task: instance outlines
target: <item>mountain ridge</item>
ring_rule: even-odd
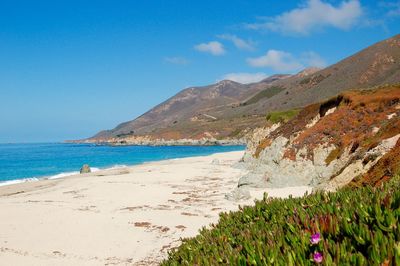
[[[318,102],[338,94],[343,91],[353,88],[366,88],[388,83],[393,84],[400,82],[400,34],[390,38],[376,43],[334,64],[323,69],[310,68],[293,75],[279,74],[271,76],[259,82],[250,84],[241,84],[233,81],[225,80],[206,86],[186,88],[133,120],[122,123],[113,129],[103,131],[84,141],[88,142],[133,143],[138,139],[159,140],[198,139],[240,139],[249,129],[265,125],[265,115],[270,112],[294,109]]]

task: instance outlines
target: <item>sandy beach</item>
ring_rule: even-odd
[[[238,206],[252,204],[255,198],[261,198],[265,190],[270,196],[283,197],[290,195],[302,196],[308,187],[299,187],[279,189],[255,190],[251,191],[252,199],[239,202],[235,202],[225,199],[225,194],[231,191],[245,171],[232,167],[243,156],[243,152],[227,152],[208,156],[169,160],[149,163],[130,167],[102,171],[58,179],[24,183],[0,187],[0,265],[156,265],[166,256],[169,249],[179,244],[180,238],[194,236],[202,226],[207,226],[218,221],[218,213],[222,211],[237,210]]]

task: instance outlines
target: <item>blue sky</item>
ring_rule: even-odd
[[[336,62],[376,42],[399,33],[400,25],[400,1],[377,1],[347,0],[341,1],[315,0],[293,1],[230,0],[196,1],[179,0],[107,1],[11,1],[1,0],[0,8],[0,142],[31,142],[58,141],[88,137],[103,129],[109,129],[124,121],[131,120],[186,87],[205,85],[227,78],[243,82],[255,81],[276,73],[294,73],[305,67],[316,65],[322,67]]]

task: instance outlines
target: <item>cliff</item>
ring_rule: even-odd
[[[243,160],[250,172],[241,178],[238,186],[275,187],[306,185],[314,187],[318,189],[335,190],[350,183],[355,186],[368,183],[374,185],[398,173],[400,169],[399,161],[400,143],[400,85],[391,85],[369,89],[346,91],[330,99],[317,104],[310,105],[301,110],[296,116],[287,122],[269,125],[254,131],[253,135],[249,139],[249,144]]]

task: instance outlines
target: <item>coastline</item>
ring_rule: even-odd
[[[217,149],[212,151],[199,152],[199,154],[194,154],[189,151],[189,155],[181,151],[177,154],[166,153],[166,156],[154,156],[154,158],[147,156],[143,156],[143,160],[141,156],[129,156],[134,160],[127,160],[126,158],[128,153],[125,151],[118,154],[114,157],[120,159],[113,159],[112,162],[104,163],[104,161],[107,162],[107,158],[102,158],[101,161],[94,162],[92,160],[96,161],[97,153],[90,153],[91,159],[83,158],[78,159],[79,163],[73,166],[69,163],[60,164],[56,161],[40,167],[54,168],[47,173],[37,173],[31,172],[24,175],[19,174],[15,177],[7,178],[7,174],[3,168],[0,174],[0,187],[5,186],[28,182],[36,182],[41,180],[62,178],[79,174],[79,170],[84,163],[89,163],[92,172],[108,170],[139,165],[145,163],[171,159],[210,155],[215,153],[226,152],[225,148],[220,150]],[[119,146],[132,148],[136,149],[136,147],[163,148],[162,146],[136,145],[111,145],[106,143],[102,144],[84,143],[76,143],[77,144],[82,144],[82,148],[86,145],[91,145],[102,146],[113,149],[114,147]],[[27,144],[28,145],[52,145],[58,149],[56,146],[64,144],[73,144],[75,143],[39,143]],[[3,162],[8,170],[12,170],[22,168],[23,170],[25,166],[24,164],[14,165],[12,169],[6,162]],[[242,147],[242,145],[198,145],[202,148],[219,146],[232,147]],[[85,154],[86,150],[66,150],[70,153],[81,154]],[[182,147],[194,147],[194,145],[178,145]],[[142,150],[131,150],[131,152],[140,153]],[[163,154],[162,151],[157,150],[156,154]],[[40,147],[38,152],[42,152]],[[242,150],[238,148],[232,150]],[[54,171],[53,169],[59,169],[58,171]],[[6,179],[1,179],[4,175]],[[44,158],[48,160],[49,162],[49,158]],[[35,151],[37,154],[38,150]]]
[[[66,178],[78,175],[80,174],[79,171],[73,171],[71,172],[63,172],[53,175],[48,175],[36,177],[31,177],[16,179],[8,180],[4,181],[0,181],[0,187],[6,186],[10,186],[23,183],[28,183],[41,181],[46,180],[53,180],[62,178]],[[102,169],[95,167],[91,167],[92,174],[93,173],[100,171],[106,171],[118,168],[121,168],[128,167],[127,165],[123,165],[119,166],[117,165],[115,166],[109,167]]]
[[[179,238],[194,236],[201,227],[217,222],[221,211],[237,210],[239,205],[251,205],[256,197],[261,199],[265,190],[270,196],[287,197],[290,193],[297,197],[305,193],[306,187],[278,189],[256,189],[251,191],[251,200],[236,202],[225,199],[225,195],[237,186],[237,181],[247,171],[233,167],[243,155],[243,150],[209,155],[150,162],[128,167],[98,171],[88,174],[77,175],[55,179],[41,180],[0,187],[0,208],[3,210],[0,215],[0,260],[8,265],[128,265],[149,265],[156,264],[166,256],[168,250],[180,243]]]
[[[99,139],[70,140],[65,141],[65,143],[88,144],[102,145],[117,146],[237,146],[246,145],[247,141],[243,138],[232,138],[222,139],[210,138],[190,139],[186,138],[176,139],[162,139],[155,138],[148,136],[136,136],[134,137],[123,137],[119,138]]]

